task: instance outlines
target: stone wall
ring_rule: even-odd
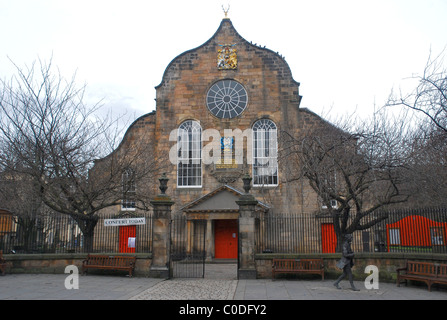
[[[195,120],[200,122],[202,130],[215,129],[223,136],[225,129],[238,129],[242,131],[252,128],[255,121],[265,118],[271,119],[277,125],[279,134],[283,132],[299,137],[301,132],[326,122],[317,115],[300,107],[299,83],[294,80],[290,69],[284,58],[272,50],[248,42],[238,33],[229,19],[224,19],[213,36],[201,46],[185,52],[174,58],[165,70],[161,83],[156,88],[156,111],[141,118],[131,125],[119,149],[132,148],[133,142],[148,141],[154,145],[154,151],[147,156],[163,160],[165,164],[161,170],[167,173],[170,179],[169,192],[175,204],[172,209],[173,213],[177,213],[182,206],[220,187],[222,184],[213,173],[213,165],[202,165],[202,188],[176,188],[177,170],[176,165],[169,162],[169,151],[175,145],[175,141],[170,141],[171,132],[179,127],[181,123],[187,120]],[[261,188],[253,188],[252,193],[260,201],[269,204],[275,213],[285,213],[308,214],[318,210],[317,196],[305,181],[286,182],[288,174],[287,163],[279,162],[279,183],[277,187]],[[241,116],[231,119],[219,119],[212,115],[206,108],[206,93],[215,82],[224,79],[232,79],[241,83],[248,92],[249,99],[248,106]],[[238,63],[237,70],[218,70],[217,65],[217,54],[222,44],[236,44]],[[251,167],[244,156],[244,164],[239,164],[241,172],[246,171],[251,175]],[[238,179],[228,184],[242,191],[242,180]],[[154,185],[144,190],[157,194],[157,180]]]
[[[60,274],[64,273],[66,267],[70,265],[74,265],[78,267],[80,274],[82,271],[82,261],[87,258],[87,254],[9,254],[4,256],[7,263],[6,274],[16,273],[39,274],[39,273],[48,274]],[[152,254],[130,254],[137,257],[136,266],[134,273],[135,276],[148,276],[152,260]],[[95,274],[102,274],[107,273],[107,271],[97,270],[89,270],[90,273]],[[128,272],[124,271],[119,273],[124,275]],[[106,254],[110,256],[114,254]]]
[[[215,129],[224,137],[224,129],[240,129],[242,132],[251,128],[254,122],[262,118],[268,118],[274,121],[280,130],[294,131],[297,125],[299,103],[301,98],[298,92],[299,85],[293,80],[289,67],[282,57],[270,50],[249,43],[236,32],[230,20],[224,19],[213,37],[199,47],[181,54],[173,60],[166,69],[161,84],[157,87],[156,136],[158,157],[164,157],[175,143],[169,140],[170,133],[179,127],[181,123],[187,120],[195,120],[200,122],[202,130]],[[246,110],[238,117],[231,119],[220,119],[215,117],[207,110],[205,97],[208,90],[215,82],[223,79],[232,79],[241,83],[248,92],[249,102]],[[218,188],[221,184],[212,174],[213,167],[203,165],[203,175],[202,188],[185,189],[176,187],[176,165],[171,165],[167,170],[171,183],[171,196],[176,203],[173,208],[173,213],[187,203]],[[238,60],[238,68],[234,70],[217,70],[217,54],[221,44],[236,44]],[[280,211],[285,211],[284,205],[290,206],[293,198],[288,201],[281,201],[281,196],[286,194],[285,186],[280,185],[276,188],[269,190],[270,194],[261,190],[253,191],[260,201],[276,200],[273,204]],[[231,185],[241,190],[243,182],[239,179]],[[244,163],[241,170],[251,170],[251,166]]]
[[[356,281],[364,280],[367,276],[364,272],[366,266],[371,265],[379,266],[379,280],[385,282],[396,282],[396,269],[405,266],[405,261],[409,260],[424,261],[442,263],[447,263],[447,256],[440,254],[420,254],[398,253],[374,253],[370,254],[358,253],[355,259],[355,265],[352,270]],[[76,265],[81,273],[82,261],[88,256],[85,254],[44,254],[24,255],[18,254],[15,255],[9,254],[4,256],[7,261],[7,274],[16,273],[26,273],[30,274],[35,273],[60,274],[64,273],[65,267],[69,265]],[[255,256],[255,260],[258,279],[271,279],[272,275],[271,270],[272,258],[292,258],[296,259],[315,258],[323,258],[325,266],[325,279],[334,279],[341,275],[341,271],[334,267],[341,254],[259,254]],[[152,260],[151,254],[134,254],[137,258],[135,276],[148,276]],[[318,280],[320,276],[304,275],[294,277],[298,279],[314,279]],[[104,274],[103,271],[90,270],[91,274]],[[286,275],[287,278],[295,278],[291,275]],[[278,279],[282,277],[282,275],[278,275]],[[119,274],[126,274],[126,271]]]
[[[365,269],[368,265],[374,265],[378,267],[379,271],[379,280],[386,282],[395,282],[397,277],[396,268],[405,267],[406,260],[425,261],[430,262],[447,263],[447,259],[446,255],[438,254],[420,254],[398,253],[359,253],[355,255],[354,262],[355,264],[352,270],[355,280],[364,280],[368,275],[364,273]],[[259,254],[255,256],[256,263],[257,275],[258,279],[272,279],[272,259],[277,258],[303,259],[310,258],[323,258],[325,269],[325,279],[335,279],[343,273],[335,266],[342,254]],[[298,278],[319,278],[319,276],[307,275],[299,275]],[[278,275],[278,278],[283,277],[294,277],[294,275]]]

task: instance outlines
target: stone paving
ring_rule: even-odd
[[[348,281],[340,283],[341,291],[333,286],[334,280],[280,280],[260,279],[258,280],[239,280],[237,288],[234,296],[234,300],[279,300],[283,301],[288,300],[447,300],[447,289],[440,287],[429,292],[425,286],[415,286],[413,285],[397,287],[395,283],[380,283],[378,290],[367,290],[362,282],[356,280],[355,285],[360,291],[356,292],[352,291]]]
[[[0,300],[170,300],[218,300],[222,301],[235,300],[346,300],[447,300],[447,286],[435,286],[430,293],[424,284],[397,287],[395,283],[380,283],[379,290],[367,290],[362,282],[355,282],[359,292],[351,292],[348,281],[342,281],[340,285],[344,289],[338,290],[333,285],[333,280],[274,280],[269,279],[247,280],[236,280],[237,265],[231,264],[226,265],[212,264],[206,265],[205,279],[173,279],[167,280],[142,277],[130,277],[123,275],[93,275],[79,276],[79,288],[70,290],[64,286],[68,274],[8,274],[0,277]]]
[[[79,289],[66,290],[65,283],[68,274],[7,274],[4,276],[0,276],[0,300],[127,300],[139,294],[163,280],[159,279],[122,276],[88,275],[79,277]]]
[[[174,280],[164,281],[159,283],[131,299],[132,300],[232,300],[239,281],[233,280],[196,279],[172,279]]]
[[[211,263],[206,265],[204,279],[173,279],[158,283],[140,294],[135,296],[130,300],[229,300],[233,299],[238,284],[237,277],[237,264],[229,264]]]
[[[67,275],[55,274],[48,275],[40,274],[14,274],[0,277],[0,300],[203,300],[328,300],[447,300],[447,287],[434,287],[430,293],[424,285],[413,285],[397,287],[395,283],[381,283],[379,290],[366,290],[362,282],[356,282],[359,292],[350,291],[348,283],[341,283],[343,289],[339,290],[334,287],[332,280],[274,280],[269,279],[249,280],[205,279],[174,279],[168,280],[138,277],[96,275],[80,276],[78,290],[67,290],[64,285]]]

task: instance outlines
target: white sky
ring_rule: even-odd
[[[303,97],[301,106],[331,117],[353,111],[372,112],[375,102],[378,107],[383,105],[392,88],[402,86],[403,79],[422,71],[431,49],[437,55],[447,46],[447,0],[278,0],[274,1],[258,0],[166,0],[160,1],[138,0],[0,0],[0,77],[9,78],[14,70],[8,57],[20,66],[30,65],[37,57],[47,61],[51,56],[65,78],[70,78],[76,72],[79,85],[86,83],[88,87],[88,101],[96,102],[101,99],[118,114],[127,109],[136,117],[155,109],[155,86],[160,83],[165,69],[173,58],[186,51],[201,45],[214,35],[223,17],[222,6],[230,5],[229,16],[239,34],[248,41],[264,46],[283,55],[291,68],[294,79],[301,83],[300,93]]]

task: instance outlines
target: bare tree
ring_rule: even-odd
[[[27,252],[31,252],[35,244],[35,239],[38,232],[39,221],[48,211],[46,207],[38,195],[37,186],[32,182],[34,181],[25,176],[20,175],[15,172],[9,172],[8,170],[0,171],[0,200],[1,206],[11,212],[15,213],[20,212],[20,214],[14,214],[13,219],[17,225],[20,232],[18,232],[23,248]]]
[[[322,206],[333,219],[334,227],[338,242],[337,249],[341,250],[342,236],[358,230],[365,230],[383,220],[386,216],[376,214],[380,209],[389,205],[403,202],[408,199],[408,194],[402,193],[404,189],[402,185],[406,163],[405,141],[407,132],[404,120],[390,122],[390,117],[376,114],[370,121],[363,121],[354,127],[351,119],[338,126],[321,121],[314,129],[295,137],[286,133],[282,133],[280,160],[286,162],[289,169],[287,176],[289,181],[305,179],[318,196],[321,201]]]
[[[416,75],[410,78],[410,80],[417,80],[417,87],[411,93],[406,93],[400,92],[397,96],[394,92],[390,95],[387,106],[402,106],[420,113],[440,130],[447,134],[447,70],[443,63],[443,53],[442,53],[433,59],[431,54],[430,54],[422,75]]]
[[[435,58],[430,54],[422,74],[413,76],[409,80],[416,82],[416,88],[409,93],[405,93],[401,91],[397,94],[392,92],[387,103],[387,107],[401,107],[413,112],[418,116],[414,123],[414,133],[411,144],[411,159],[408,164],[412,169],[408,171],[407,182],[413,194],[412,200],[414,204],[422,206],[429,206],[445,204],[447,193],[447,89],[447,69],[444,63],[444,51]]]
[[[156,160],[149,161],[143,156],[152,146],[148,143],[142,144],[134,143],[135,149],[123,156],[120,152],[115,151],[117,138],[116,133],[117,120],[110,117],[98,117],[99,104],[91,106],[85,105],[83,101],[85,86],[80,88],[75,86],[75,77],[66,82],[59,73],[54,71],[52,64],[40,61],[25,69],[17,68],[17,75],[9,81],[1,81],[0,112],[0,165],[2,170],[12,174],[16,173],[32,182],[39,198],[50,209],[70,216],[76,220],[83,233],[87,250],[91,249],[94,229],[98,220],[97,213],[104,208],[119,204],[123,194],[122,174],[125,169],[138,165],[138,178],[146,182],[157,169]],[[97,159],[105,157],[108,167],[92,175],[91,171]]]
[[[411,149],[408,174],[407,175],[407,185],[412,194],[411,201],[412,205],[423,207],[432,206],[441,206],[446,204],[447,194],[447,134],[438,128],[426,123],[419,126],[414,134],[414,138],[410,146]]]

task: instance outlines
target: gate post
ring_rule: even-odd
[[[240,197],[236,202],[239,206],[239,252],[238,256],[239,262],[238,275],[238,279],[256,279],[255,252],[255,212],[258,202],[253,195],[249,194],[250,185],[252,178],[247,174],[243,177],[245,194]]]
[[[159,180],[161,193],[150,202],[154,209],[153,234],[153,240],[152,261],[149,276],[156,278],[169,278],[169,255],[170,233],[171,211],[171,207],[174,203],[169,196],[165,194],[167,187],[167,183],[169,180],[164,173]]]

